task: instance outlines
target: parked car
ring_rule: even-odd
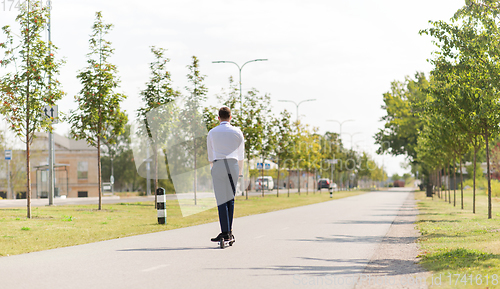
[[[256,190],[262,190],[262,186],[263,186],[265,190],[272,190],[274,187],[274,181],[272,177],[270,176],[266,176],[262,177],[258,177],[256,180],[255,184]]]
[[[332,189],[336,189],[337,187],[336,183],[333,182],[326,178],[323,178],[318,180],[318,184],[317,186],[318,190],[323,189],[321,188]]]

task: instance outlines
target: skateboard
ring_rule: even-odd
[[[230,240],[219,241],[217,242],[219,247],[222,249],[226,248],[224,247],[232,246],[235,241],[234,235]]]

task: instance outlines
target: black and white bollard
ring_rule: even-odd
[[[333,187],[329,187],[330,198],[334,197],[333,196]]]
[[[167,215],[166,206],[166,200],[165,189],[163,188],[159,188],[156,190],[157,198],[157,209],[158,223],[161,224],[166,224]]]

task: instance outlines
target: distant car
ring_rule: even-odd
[[[331,182],[330,180],[326,178],[321,178],[323,179],[319,179],[318,182],[317,186],[318,190],[322,189],[323,188],[330,189],[330,188],[334,189],[338,188],[337,187],[336,183]]]
[[[272,177],[270,176],[266,176],[262,177],[258,177],[256,180],[255,184],[256,190],[262,190],[262,185],[263,185],[265,190],[272,190],[274,187],[274,181]]]

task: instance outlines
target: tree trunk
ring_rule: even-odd
[[[98,193],[99,199],[98,210],[102,210],[102,196],[101,185],[102,187],[101,180],[101,170],[100,151],[100,129],[98,134],[97,141],[97,147],[98,157],[97,155],[98,161]],[[100,107],[99,109],[99,116],[100,114]]]
[[[279,176],[280,178],[279,169],[279,156],[278,154],[277,165],[277,197],[279,197],[279,188],[280,184],[279,179],[280,181]]]
[[[489,147],[488,130],[486,127],[485,132],[486,154],[487,162],[487,172],[488,192],[488,219],[491,219],[492,217],[492,205],[491,200],[492,202],[491,195],[491,181],[490,166]]]
[[[441,198],[440,190],[439,179],[439,172],[440,171],[436,170],[435,175],[436,183],[436,187],[438,198]]]
[[[456,174],[457,174],[456,169],[456,161],[454,161],[454,187],[453,186],[454,192],[454,200],[453,204],[455,208],[456,206],[456,187],[457,183]]]
[[[317,185],[316,174],[317,176],[317,170],[316,167],[314,171],[313,184],[312,188],[313,194],[315,194]]]
[[[475,205],[476,197],[476,160],[478,148],[476,146],[474,149],[474,157],[473,161],[474,161],[473,167],[474,165],[473,172],[473,212],[475,215],[476,203]]]
[[[291,196],[290,195],[290,168],[288,168],[288,181],[287,188],[288,190],[287,197]]]
[[[193,139],[194,149],[194,202],[196,206],[197,204],[197,155],[196,140],[196,136],[195,134]],[[235,188],[235,195],[236,193],[236,189],[238,188]],[[236,180],[238,180],[237,178]],[[237,182],[236,183],[237,185]]]
[[[463,194],[463,176],[462,173],[460,177],[461,181],[461,209],[464,209]],[[459,160],[460,162],[460,171],[462,171],[462,158],[461,155]]]
[[[436,180],[438,193],[438,197],[441,199],[442,198],[441,194],[440,175],[440,168],[436,173]]]
[[[154,189],[155,201],[155,209],[157,209],[157,198],[158,180],[158,154],[157,149],[158,151],[157,145],[155,142],[153,146],[154,154],[154,161],[155,173],[154,177],[155,181],[154,180],[154,185],[155,191]]]
[[[448,165],[448,176],[447,181],[448,187],[447,185],[448,189],[448,199],[450,205],[451,203],[451,187],[450,189],[451,182],[450,165],[449,163]]]
[[[265,164],[265,160],[263,157],[262,170],[262,174],[261,185],[262,193],[262,197],[264,197],[264,172]],[[269,183],[268,184],[269,186]]]
[[[246,200],[248,200],[248,188],[250,186],[245,183],[245,177],[244,177],[242,181],[244,186],[245,186],[245,190]],[[250,179],[249,180],[249,184],[250,182],[251,180],[249,170],[248,171],[248,175],[246,175],[246,178]],[[246,170],[243,167],[243,171],[244,175],[245,175]],[[245,162],[243,162],[243,166],[245,167]],[[249,166],[249,162],[248,160],[247,166]]]
[[[298,177],[298,194],[300,197],[300,170],[298,167],[297,171]]]
[[[309,168],[307,168],[306,173],[306,195],[308,195],[309,189],[308,191],[309,187]]]
[[[31,191],[30,162],[30,148],[29,135],[28,133],[29,129],[27,129],[26,142],[26,150],[27,170],[27,190],[26,194],[27,202],[27,218],[30,219],[31,217]],[[27,119],[27,127],[29,127],[29,116]]]
[[[444,201],[447,202],[448,202],[448,195],[446,191],[447,191],[446,188],[446,168],[443,168],[444,185],[444,192],[443,190],[444,196]]]

